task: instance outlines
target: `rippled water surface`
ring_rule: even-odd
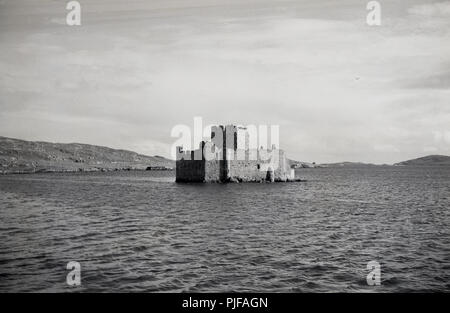
[[[435,291],[450,291],[450,168],[369,167],[368,168],[306,169],[296,172],[308,182],[264,184],[174,184],[173,172],[128,172],[16,175],[0,176],[0,291],[110,291],[177,292],[256,291],[276,292]],[[66,263],[77,260],[81,265],[82,286],[74,288],[66,285]],[[367,262],[375,260],[381,264],[381,286],[371,287],[366,284]]]

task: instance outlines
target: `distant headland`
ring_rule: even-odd
[[[440,155],[428,155],[430,156],[426,156],[414,159],[401,162],[393,164],[395,165],[393,166],[427,166],[431,165],[436,166],[450,166],[450,156]]]
[[[302,162],[290,160],[292,167],[297,168],[325,168],[348,167],[367,167],[390,166],[450,166],[450,156],[440,155],[430,155],[413,159],[392,164],[380,164],[357,162],[347,162],[327,163],[317,164],[313,162],[312,163],[306,162]]]

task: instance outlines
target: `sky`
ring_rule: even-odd
[[[389,164],[430,154],[450,155],[450,1],[402,0],[381,1],[381,26],[369,26],[366,22],[368,1],[360,0],[149,0],[81,0],[81,26],[67,26],[67,0],[0,0],[0,136],[42,141],[86,143],[130,150],[149,155],[170,156],[171,147],[177,138],[170,137],[172,128],[181,123],[193,128],[194,116],[202,116],[204,124],[279,125],[281,146],[291,159],[321,163],[351,161]]]

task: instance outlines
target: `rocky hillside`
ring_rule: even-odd
[[[401,162],[395,164],[393,165],[400,166],[429,166],[433,165],[440,166],[450,166],[450,156],[438,155],[430,155],[428,156],[427,156],[410,160]]]
[[[94,171],[128,170],[135,169],[145,170],[150,167],[175,168],[174,161],[158,156],[149,156],[138,154],[132,151],[111,149],[106,147],[75,143],[65,144],[56,143],[27,141],[3,137],[0,137],[0,174],[17,173],[51,172]]]

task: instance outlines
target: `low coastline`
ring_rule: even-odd
[[[162,167],[142,168],[124,167],[122,168],[82,168],[74,169],[70,168],[62,169],[42,168],[36,169],[11,170],[6,170],[0,171],[0,175],[19,175],[31,174],[54,173],[82,173],[105,172],[131,171],[174,171],[174,169],[169,167],[165,168]]]

